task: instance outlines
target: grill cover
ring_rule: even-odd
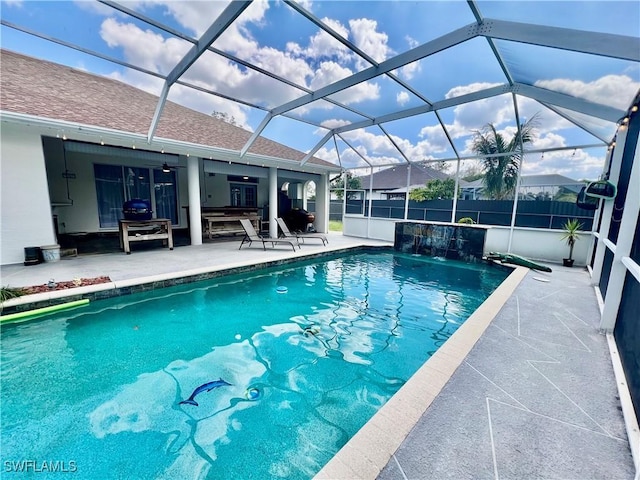
[[[133,200],[126,201],[123,205],[123,215],[126,220],[150,220],[152,217],[152,212],[150,202],[140,199],[131,199]]]

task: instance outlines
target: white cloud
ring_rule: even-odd
[[[328,129],[332,129],[340,127],[352,123],[346,120],[336,119],[329,119],[322,122],[321,123],[322,126]],[[326,134],[326,130],[322,135]]]
[[[110,48],[122,48],[126,60],[132,64],[154,72],[166,74],[171,70],[180,59],[184,56],[191,46],[191,44],[181,39],[172,37],[165,40],[161,35],[148,30],[143,30],[131,23],[120,22],[113,18],[106,18],[101,25],[100,34]]]
[[[396,96],[396,102],[401,106],[405,105],[409,100],[410,98],[407,92],[405,91],[400,91]]]
[[[471,84],[456,86],[450,89],[445,95],[445,99],[455,98],[464,95],[488,89],[502,84],[496,83],[477,82]]]
[[[309,44],[305,49],[296,43],[291,42],[286,46],[297,54],[312,59],[319,59],[324,58],[328,59],[336,57],[342,61],[349,61],[354,58],[351,50],[323,30],[319,30],[316,34],[309,39]],[[322,21],[344,38],[349,40],[349,32],[347,28],[338,21],[323,17]]]
[[[339,102],[349,105],[360,102],[379,98],[380,93],[380,89],[378,84],[374,82],[364,82],[330,96]],[[311,90],[316,90],[322,87],[333,83],[349,76],[353,73],[349,68],[344,67],[333,61],[322,62],[320,66],[316,71],[310,86]]]
[[[586,82],[579,80],[562,79],[544,80],[537,81],[535,85],[539,87],[571,95],[605,105],[609,105],[615,107],[626,110],[629,106],[640,86],[640,82],[633,81],[632,78],[626,75],[607,75],[591,82]]]
[[[604,155],[600,156],[593,155],[587,151],[580,149],[574,151],[568,150],[552,152],[546,152],[538,156],[528,155],[525,159],[523,167],[523,174],[529,175],[536,174],[558,174],[567,176],[576,180],[594,180],[598,178],[603,171],[604,163]]]
[[[419,45],[419,42],[415,39],[408,35],[404,35],[406,36],[404,37],[411,50]]]
[[[421,71],[421,61],[416,61],[403,66],[400,69],[400,73],[405,79],[410,80],[414,77],[415,74]]]
[[[388,37],[386,33],[377,31],[377,21],[365,18],[349,20],[349,24],[353,39],[355,45],[369,55],[377,62],[381,62],[385,60],[395,52],[388,46]]]

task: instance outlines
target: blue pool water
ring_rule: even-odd
[[[508,275],[503,270],[392,253],[365,253],[350,256],[322,259],[151,292],[95,302],[89,306],[26,323],[2,326],[1,336],[1,449],[3,477],[33,461],[30,468],[36,478],[60,478],[61,473],[46,473],[53,468],[74,470],[74,478],[173,479],[212,478],[311,478],[404,383]],[[198,405],[184,403],[199,386],[221,379],[221,385],[196,394],[193,398]]]

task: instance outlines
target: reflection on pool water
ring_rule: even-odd
[[[76,478],[311,478],[353,436],[506,277],[505,271],[489,267],[439,261],[393,253],[364,253],[350,256],[327,258],[153,292],[96,302],[85,308],[26,323],[3,326],[1,334],[2,413],[2,457],[5,474],[7,461],[35,460],[36,470],[45,462],[74,462]],[[47,478],[46,470],[37,478]]]

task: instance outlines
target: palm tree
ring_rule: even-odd
[[[519,131],[507,142],[501,133],[498,133],[494,125],[490,123],[484,126],[482,130],[474,132],[472,148],[474,152],[481,155],[506,154],[501,156],[487,157],[483,160],[485,193],[490,198],[500,200],[511,197],[515,190],[520,162],[522,157],[521,146],[532,141],[534,137],[534,131],[537,114],[520,126]]]

